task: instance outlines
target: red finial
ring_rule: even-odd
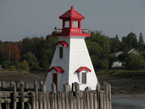
[[[72,10],[74,6],[72,4],[71,8]]]

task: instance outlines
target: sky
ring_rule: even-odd
[[[144,38],[144,42],[145,40],[145,0],[0,0],[0,40],[5,41],[20,41],[26,37],[27,37],[31,38],[36,36],[39,37],[41,36],[46,37],[46,35],[51,34],[54,29],[54,27],[61,28],[62,28],[62,20],[58,17],[70,9],[72,4],[75,7],[73,8],[85,17],[85,18],[82,22],[82,29],[88,29],[91,31],[102,31],[102,34],[111,37],[115,37],[116,33],[121,41],[123,36],[127,36],[131,31],[137,35],[137,39],[139,39],[139,35],[141,31]]]

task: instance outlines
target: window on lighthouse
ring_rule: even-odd
[[[86,84],[86,73],[82,73],[82,84]]]
[[[65,27],[69,27],[69,21],[65,21]]]
[[[73,27],[78,28],[79,26],[79,22],[77,21],[73,21]]]
[[[59,47],[59,57],[62,58],[63,58],[63,47]]]

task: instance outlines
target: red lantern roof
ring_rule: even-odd
[[[59,66],[55,66],[51,68],[47,71],[49,72],[54,69],[55,70],[59,73],[63,73],[65,71]]]
[[[75,19],[73,20],[78,19],[84,19],[85,17],[75,10],[72,8],[75,6],[71,6],[71,9],[69,10],[59,17],[61,19]]]
[[[56,47],[59,43],[60,44],[64,47],[68,47],[68,44],[64,41],[58,41],[55,45]]]
[[[81,67],[75,71],[79,73],[84,70],[88,70],[90,72],[92,71],[88,68],[86,67]]]

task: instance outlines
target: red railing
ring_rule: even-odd
[[[86,34],[90,33],[89,29],[81,29],[82,31],[82,33]],[[62,32],[62,29],[54,29],[54,32],[58,32],[56,33],[54,34],[58,34]]]

